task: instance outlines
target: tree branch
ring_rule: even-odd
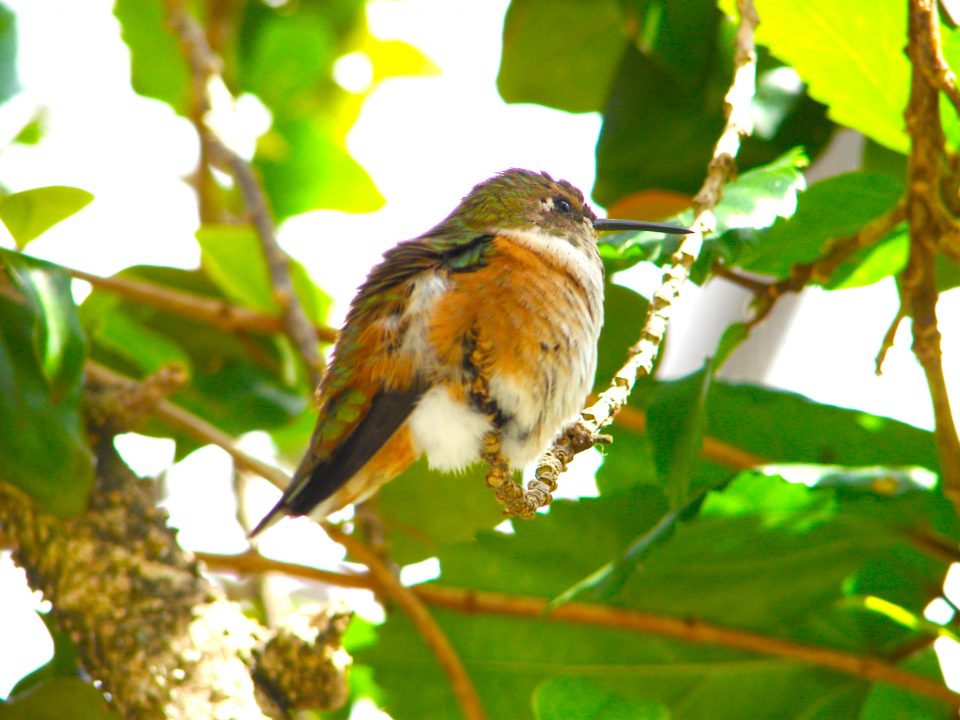
[[[692,225],[693,232],[685,237],[664,270],[664,281],[652,298],[639,340],[631,349],[626,362],[615,375],[609,388],[600,395],[597,401],[582,411],[578,422],[559,438],[539,460],[531,484],[548,489],[543,505],[549,503],[559,477],[576,454],[592,446],[598,432],[612,421],[625,405],[638,378],[650,374],[664,338],[673,305],[702,247],[703,233],[715,229],[713,209],[721,198],[723,185],[733,170],[741,139],[752,132],[750,105],[755,92],[756,70],[756,55],[754,47],[754,30],[759,21],[752,0],[737,0],[740,19],[737,33],[733,80],[725,99],[727,121],[715,148],[703,184],[693,201],[694,218]]]
[[[371,578],[377,583],[377,588],[399,605],[407,614],[437,658],[450,681],[455,695],[467,720],[483,720],[487,717],[475,688],[462,662],[449,639],[418,596],[413,591],[402,584],[375,552],[354,538],[345,534],[328,523],[323,523],[323,528],[332,539],[342,545],[358,560],[368,567]]]
[[[194,118],[201,120],[196,126],[204,148],[213,161],[223,165],[233,175],[241,192],[249,216],[259,238],[269,270],[274,297],[283,318],[285,332],[305,362],[312,383],[315,387],[319,382],[322,370],[320,354],[317,349],[317,335],[298,298],[290,276],[289,259],[278,244],[266,197],[249,163],[226,145],[206,123],[206,113],[200,113]],[[190,67],[194,87],[208,93],[212,81],[218,78],[219,59],[212,51],[202,30],[190,15],[183,0],[165,0],[168,23],[176,35]],[[207,94],[200,107],[209,109],[211,105]]]
[[[486,717],[472,683],[450,642],[419,600],[393,576],[377,555],[357,541],[324,522],[323,527],[329,536],[342,545],[369,568],[379,587],[407,612],[411,619],[435,654],[449,676],[467,720],[481,720]],[[158,399],[154,406],[154,416],[201,442],[217,445],[230,454],[237,467],[260,475],[281,489],[285,489],[289,483],[288,475],[278,468],[255,458],[236,448],[233,439],[211,424],[166,400]],[[87,362],[87,373],[102,384],[123,387],[136,383],[94,362]],[[330,575],[325,575],[327,581],[332,579]]]
[[[957,224],[944,206],[940,195],[943,179],[942,166],[946,157],[945,142],[939,111],[939,92],[945,82],[953,88],[952,73],[943,58],[939,32],[939,19],[935,0],[909,0],[909,34],[907,52],[912,68],[910,99],[905,114],[911,145],[908,167],[907,216],[910,229],[910,258],[900,286],[901,302],[912,319],[914,353],[924,370],[934,408],[935,430],[944,491],[960,511],[960,445],[943,374],[940,330],[937,323],[936,306],[938,298],[934,262],[944,236],[957,234]],[[936,69],[938,82],[931,82],[931,68]]]
[[[103,277],[72,268],[60,266],[73,277],[88,282],[96,288],[209,325],[228,332],[234,332],[242,330],[268,334],[283,333],[284,329],[282,318],[193,293],[155,284],[116,277]],[[316,325],[315,330],[320,341],[330,343],[335,342],[337,335],[336,331],[328,327]]]
[[[960,696],[937,682],[901,669],[878,658],[797,643],[742,630],[717,625],[694,618],[679,618],[588,603],[572,602],[553,608],[547,599],[446,587],[429,582],[406,589],[428,604],[464,613],[486,613],[624,630],[674,638],[685,642],[722,646],[819,666],[875,682],[885,682],[944,702],[955,708],[960,708]],[[337,576],[336,584],[380,590],[379,578],[372,575],[348,575],[332,573],[290,563],[280,563],[248,553],[240,556],[200,555],[201,559],[212,569],[240,572],[279,572],[326,582]]]

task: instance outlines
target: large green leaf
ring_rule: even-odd
[[[853,234],[870,221],[893,208],[902,195],[903,189],[901,185],[883,175],[857,172],[839,175],[814,184],[800,195],[796,213],[791,218],[778,220],[771,228],[745,247],[736,263],[750,270],[784,276],[793,264],[812,261],[822,253],[827,240],[841,238]]]
[[[334,82],[332,69],[336,59],[352,50],[360,52],[365,35],[363,3],[356,0],[339,0],[326,3],[305,3],[281,10],[258,3],[248,4],[241,23],[235,77],[237,86],[262,98],[273,114],[273,127],[259,140],[255,163],[261,174],[274,211],[281,218],[318,208],[335,208],[351,212],[368,212],[380,208],[385,201],[364,169],[353,159],[346,146],[347,133],[357,117],[364,96],[348,93]]]
[[[503,49],[497,83],[500,93],[507,102],[529,102],[542,104],[571,112],[601,111],[606,99],[608,87],[627,41],[622,32],[621,10],[615,0],[513,0],[508,7],[503,29]]]
[[[255,162],[262,175],[275,212],[281,218],[319,208],[335,208],[350,212],[371,212],[383,206],[384,199],[365,170],[356,162],[346,149],[346,132],[353,123],[315,111],[305,116],[287,116],[276,118],[273,128],[260,139]]]
[[[655,546],[616,598],[616,605],[679,617],[696,617],[789,639],[810,637],[809,626],[837,606],[849,591],[847,579],[870,561],[905,543],[902,529],[923,527],[923,489],[881,498],[864,489],[812,489],[752,473],[708,497],[701,515],[680,524],[672,535]],[[694,646],[653,636],[552,622],[548,617],[513,618],[434,611],[463,659],[492,717],[529,718],[531,695],[550,677],[597,685],[589,694],[607,693],[626,702],[659,703],[676,717],[693,718],[738,717],[765,718],[800,717],[857,717],[872,686],[864,681],[808,666],[708,645]],[[601,558],[614,556],[625,541],[667,512],[663,497],[651,488],[572,503],[558,500],[547,517],[516,525],[516,535],[482,534],[477,541],[441,551],[441,584],[511,594],[544,596],[585,575]],[[386,695],[385,706],[397,719],[453,715],[455,703],[439,668],[403,615],[395,613],[379,631],[377,646],[357,652],[358,661],[371,664]],[[941,581],[948,563],[941,561],[916,578],[928,587]],[[876,637],[856,636],[854,651],[870,653]],[[890,624],[881,616],[880,629]]]
[[[907,4],[897,2],[877,3],[872,0],[854,0],[839,5],[829,0],[757,0],[756,9],[762,21],[757,30],[757,41],[768,47],[771,53],[796,69],[807,84],[811,96],[828,107],[829,117],[838,123],[854,128],[875,141],[898,152],[905,152],[908,146],[903,117],[908,98],[910,67],[903,51],[907,35]],[[960,38],[955,30],[942,28],[944,53],[953,67],[960,59]],[[956,143],[960,126],[952,112],[944,108],[943,116],[948,134]],[[733,0],[722,0],[721,4],[728,13],[733,14]]]
[[[656,701],[641,702],[627,698],[618,693],[603,689],[595,682],[581,678],[553,678],[540,685],[534,693],[534,708],[536,720],[568,720],[573,717],[579,720],[670,720],[670,712]]]
[[[486,465],[475,463],[465,470],[457,473],[444,473],[429,469],[425,458],[421,458],[399,477],[382,488],[376,502],[389,542],[391,558],[401,565],[415,562],[437,555],[446,545],[471,540],[478,531],[491,529],[504,520],[502,508],[493,490],[485,485]]]
[[[49,186],[20,192],[4,197],[0,202],[0,218],[14,239],[18,248],[22,249],[31,241],[53,226],[80,210],[92,201],[93,196],[86,191],[77,188],[61,186]]]
[[[75,514],[84,508],[93,473],[92,459],[83,425],[82,408],[83,366],[86,354],[86,340],[77,317],[70,289],[70,278],[56,266],[0,249],[0,291],[0,427],[6,428],[0,435],[0,455],[3,459],[2,479],[19,487],[31,495],[46,511],[60,515]]]
[[[9,9],[5,3],[0,3],[0,105],[17,93],[19,89],[19,82],[17,74],[18,35],[17,21],[15,13]]]
[[[114,13],[120,23],[122,36],[130,51],[131,65],[131,80],[134,90],[143,95],[164,101],[180,114],[187,115],[190,98],[190,73],[188,65],[173,33],[166,23],[163,0],[115,0]]]
[[[609,90],[603,125],[597,148],[598,173],[593,195],[605,206],[645,188],[663,188],[691,194],[699,188],[724,121],[723,98],[730,83],[733,27],[722,20],[713,3],[675,3],[641,2],[647,9],[646,24],[639,24],[641,36],[627,48]],[[801,86],[774,80],[784,72],[784,67],[761,51],[758,72],[759,97],[755,112],[761,132],[745,141],[738,158],[738,166],[746,168],[769,162],[795,145],[803,145],[813,155],[828,139],[831,125],[825,118],[823,108],[806,97]],[[655,33],[658,44],[650,45],[645,34],[662,17],[671,21]]]

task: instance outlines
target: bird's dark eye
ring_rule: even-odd
[[[565,213],[569,213],[573,211],[573,207],[570,201],[566,198],[561,196],[556,196],[553,201],[555,208],[560,212]]]

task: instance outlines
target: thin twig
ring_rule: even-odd
[[[196,127],[205,149],[213,160],[226,167],[235,179],[243,197],[247,212],[259,238],[269,270],[274,297],[283,317],[285,332],[305,362],[313,386],[319,383],[321,372],[321,358],[317,348],[317,335],[300,302],[291,279],[289,259],[279,245],[265,194],[249,163],[226,145],[206,122],[205,112]],[[194,86],[208,93],[212,81],[218,78],[219,59],[210,48],[204,33],[188,12],[183,0],[166,0],[167,19],[170,26],[176,34],[191,70]],[[209,97],[200,107],[210,108]]]
[[[449,639],[417,595],[399,581],[376,553],[354,538],[343,533],[328,523],[323,523],[324,529],[331,538],[342,545],[358,560],[367,566],[380,589],[403,609],[434,653],[450,681],[466,720],[482,720],[487,717],[471,679]]]
[[[896,334],[900,325],[906,314],[906,309],[902,303],[886,332],[875,360],[875,374],[879,377],[882,373],[882,368],[888,352],[894,345]]]
[[[289,483],[289,478],[281,469],[260,460],[238,449],[232,437],[213,425],[167,400],[158,400],[153,408],[154,416],[174,428],[203,443],[216,445],[230,454],[238,468],[255,473],[268,480],[283,490]],[[123,387],[136,381],[119,374],[93,361],[88,361],[85,368],[88,375],[105,385],[115,385]]]
[[[103,277],[73,268],[60,266],[73,277],[88,282],[95,287],[153,307],[168,311],[228,332],[245,331],[274,334],[285,332],[282,318],[189,292],[157,284],[116,277]],[[337,335],[336,331],[328,327],[317,325],[315,329],[320,341],[330,343],[335,342]]]
[[[737,33],[733,80],[725,99],[727,122],[714,150],[703,185],[693,200],[694,219],[692,225],[693,232],[685,237],[664,270],[663,283],[652,298],[638,343],[631,348],[627,361],[614,377],[609,388],[601,394],[597,401],[583,410],[577,423],[555,442],[539,460],[533,481],[553,491],[556,487],[559,476],[577,453],[589,448],[600,429],[609,424],[626,403],[637,379],[650,374],[664,338],[673,305],[702,247],[703,233],[715,229],[713,209],[721,198],[723,186],[733,169],[742,138],[752,133],[751,102],[755,92],[756,70],[756,55],[754,47],[754,32],[758,19],[752,0],[737,0],[740,21]]]
[[[695,618],[681,618],[574,601],[551,609],[547,599],[441,586],[431,583],[404,588],[423,602],[459,612],[475,614],[484,613],[617,629],[674,638],[685,642],[723,646],[823,667],[874,682],[885,682],[944,702],[960,709],[960,696],[937,682],[901,669],[878,658],[797,643],[746,631],[720,626]],[[281,563],[264,558],[254,559],[249,553],[238,556],[199,555],[211,568],[241,572],[278,572],[306,578],[327,581],[338,575],[334,582],[339,585],[383,590],[379,577],[372,573],[368,575],[343,575],[289,563]],[[387,571],[393,582],[399,582]]]
[[[825,284],[846,260],[862,249],[875,245],[884,239],[888,233],[906,218],[906,202],[902,197],[892,209],[871,221],[854,234],[833,241],[827,251],[813,261],[792,265],[785,279],[774,282],[763,282],[718,264],[713,268],[717,274],[753,292],[756,311],[749,324],[752,328],[769,315],[778,300],[789,293],[799,292],[812,283]]]
[[[912,319],[914,353],[924,370],[933,404],[937,445],[944,492],[960,511],[960,444],[947,392],[942,363],[941,338],[936,313],[938,294],[935,273],[935,258],[944,236],[949,233],[956,235],[958,225],[947,211],[940,196],[946,154],[945,141],[939,111],[939,95],[941,84],[930,80],[930,67],[939,68],[939,77],[945,82],[953,77],[942,55],[937,6],[935,0],[910,0],[907,53],[912,67],[910,99],[905,114],[911,145],[908,167],[908,195],[907,214],[910,230],[910,258],[900,286],[901,301]]]

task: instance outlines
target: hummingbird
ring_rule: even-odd
[[[597,363],[597,344],[603,320],[604,272],[597,246],[599,232],[641,230],[680,234],[690,230],[664,224],[597,218],[579,189],[544,172],[510,168],[475,186],[444,220],[423,235],[390,248],[356,293],[317,393],[320,414],[307,450],[282,498],[251,533],[251,538],[286,515],[322,518],[346,505],[363,500],[425,453],[431,467],[446,471],[460,470],[482,457],[485,436],[497,432],[503,460],[515,471],[536,458],[576,417],[592,387]]]

